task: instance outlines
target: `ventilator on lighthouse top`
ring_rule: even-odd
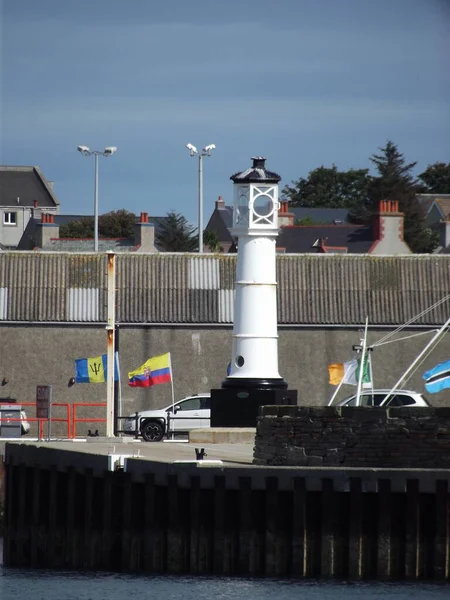
[[[231,177],[234,184],[233,226],[230,233],[237,238],[238,253],[236,273],[236,291],[234,307],[234,320],[231,365],[229,374],[221,387],[257,388],[261,389],[286,388],[287,384],[278,372],[277,294],[276,269],[276,239],[278,235],[278,184],[281,178],[278,174],[267,170],[265,166],[265,157],[252,157],[253,164],[250,168]]]

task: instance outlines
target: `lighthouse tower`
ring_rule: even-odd
[[[211,427],[255,427],[259,406],[270,404],[297,404],[297,390],[287,390],[287,382],[279,375],[278,364],[276,250],[276,239],[278,235],[278,185],[281,179],[279,175],[266,169],[264,157],[253,157],[251,167],[230,177],[234,184],[233,225],[230,233],[237,238],[238,254],[237,258],[233,337],[229,373],[220,390],[211,390]]]

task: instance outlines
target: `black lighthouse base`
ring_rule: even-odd
[[[211,389],[211,427],[256,427],[256,422],[259,412],[259,407],[265,405],[297,405],[297,390],[288,390],[285,382],[281,379],[282,385],[274,379],[273,386],[266,380],[259,382],[255,380],[232,380],[228,379],[223,382],[221,389]]]

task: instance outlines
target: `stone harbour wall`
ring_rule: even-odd
[[[321,467],[425,468],[450,468],[450,408],[425,407],[420,408],[324,407],[262,406],[257,424],[253,464],[266,465]]]

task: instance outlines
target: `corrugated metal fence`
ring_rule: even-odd
[[[278,303],[278,320],[280,324],[359,325],[368,317],[371,324],[402,324],[450,294],[450,256],[420,255],[400,257],[375,257],[363,255],[306,255],[277,255]],[[154,254],[117,254],[117,321],[121,323],[232,323],[236,255]],[[5,252],[0,254],[0,321],[49,322],[106,322],[107,254]],[[430,325],[443,323],[448,315],[449,307],[448,301],[415,322]]]

